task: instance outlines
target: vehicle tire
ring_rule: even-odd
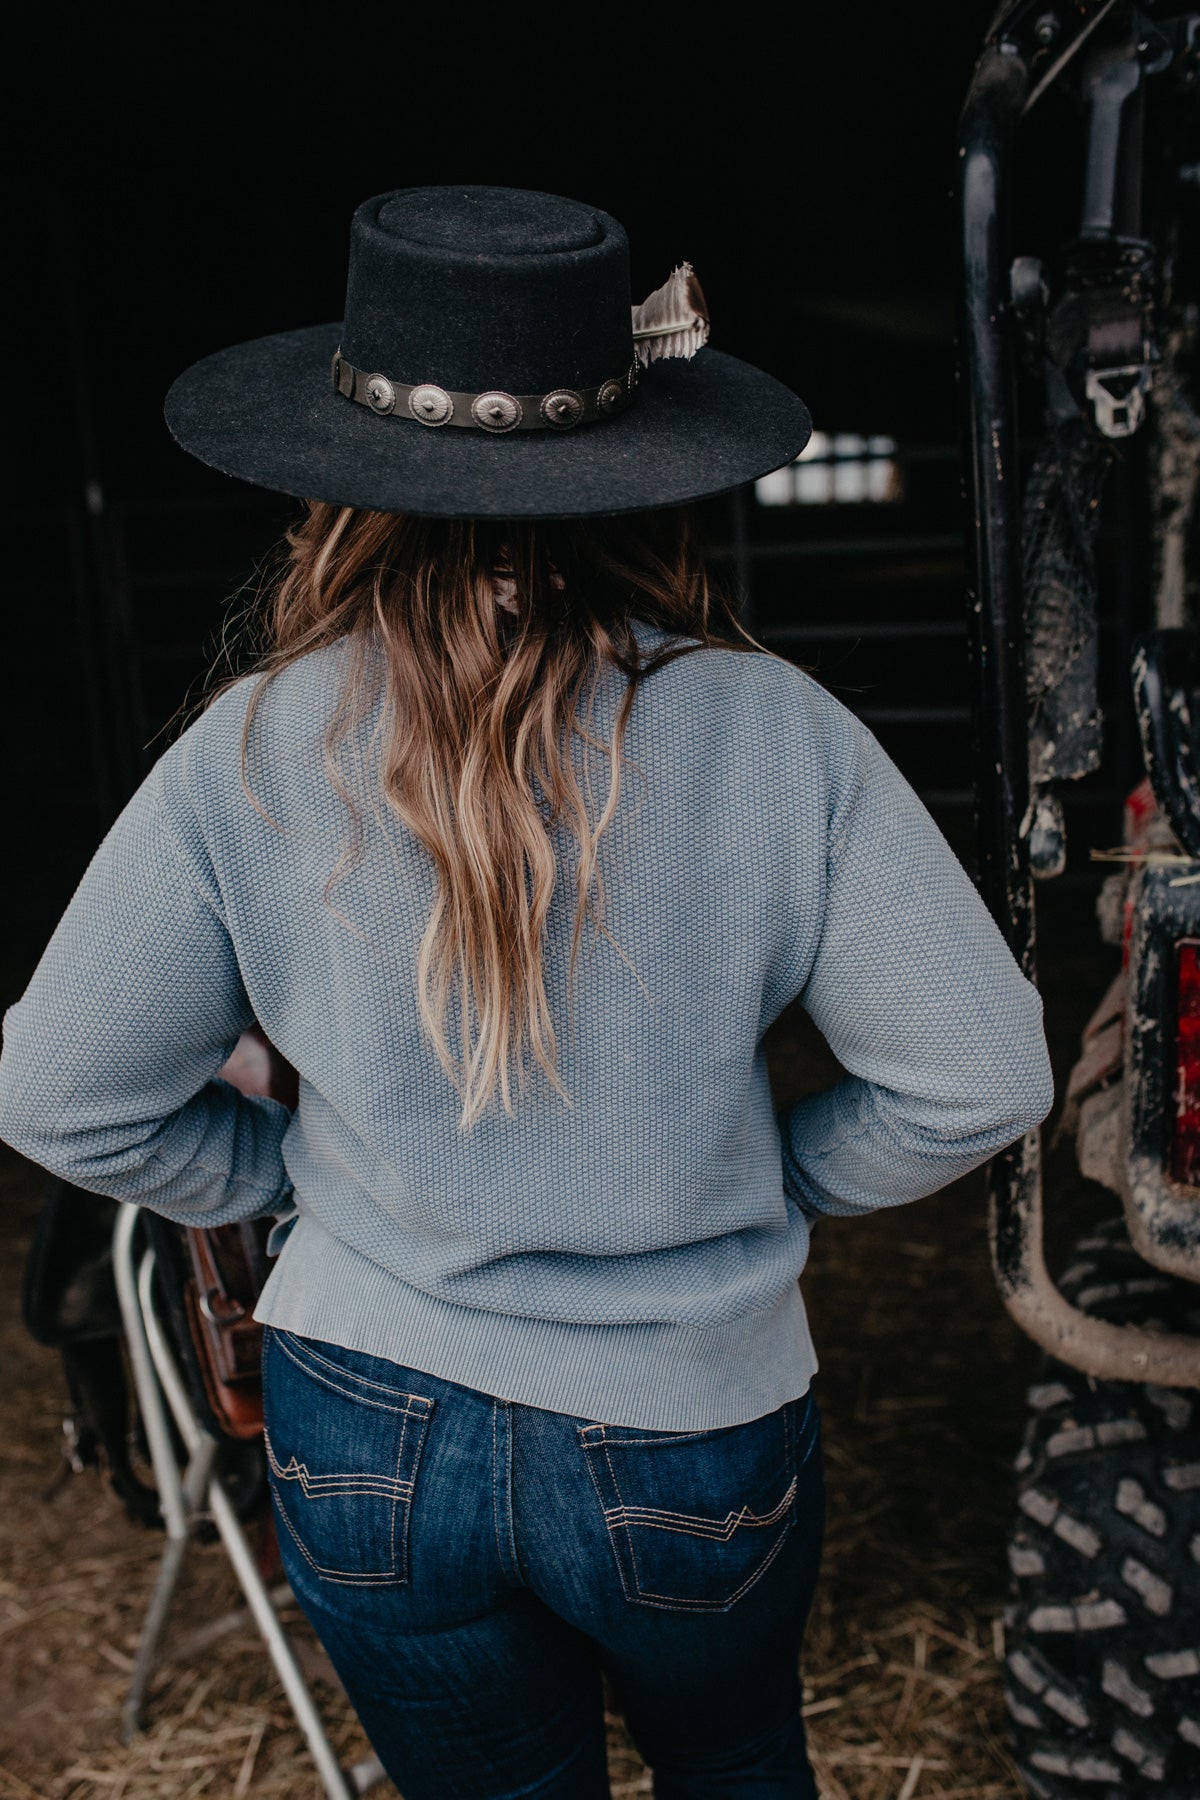
[[[1015,1760],[1030,1793],[1044,1800],[1121,1800],[1143,1795],[1162,1800],[1195,1800],[1200,1794],[1200,1424],[1196,1391],[1092,1379],[1048,1356],[1029,1395],[1031,1414],[1018,1460],[1018,1511],[1008,1544],[1013,1600],[1006,1613],[1005,1688]],[[1080,1309],[1112,1322],[1200,1331],[1200,1288],[1151,1268],[1132,1250],[1120,1219],[1100,1227],[1079,1242],[1060,1286]]]

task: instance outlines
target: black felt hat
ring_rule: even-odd
[[[703,298],[687,264],[641,308],[631,309],[626,234],[615,218],[582,203],[533,191],[488,187],[421,187],[364,201],[352,218],[345,320],[253,339],[210,355],[183,372],[168,392],[165,410],[170,431],[185,449],[221,471],[278,492],[375,510],[434,516],[565,517],[624,512],[677,504],[732,489],[793,459],[808,441],[812,425],[804,403],[778,380],[710,346]]]

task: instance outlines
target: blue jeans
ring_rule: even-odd
[[[818,1409],[810,1393],[746,1425],[679,1433],[606,1424],[514,1403],[368,1355],[267,1327],[263,1363],[270,1480],[285,1571],[391,1778],[409,1800],[608,1800],[602,1670],[618,1697],[630,1734],[653,1773],[657,1800],[817,1800],[802,1725],[797,1661],[820,1559],[824,1499]]]

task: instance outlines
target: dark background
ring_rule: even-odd
[[[808,665],[875,728],[969,864],[973,840],[954,326],[957,248],[953,202],[956,121],[991,6],[872,5],[713,15],[560,11],[531,23],[464,12],[417,23],[412,7],[54,8],[31,21],[13,59],[17,351],[10,365],[10,570],[4,717],[9,874],[4,997],[18,992],[94,846],[205,669],[229,604],[286,525],[295,505],[206,470],[176,447],[162,422],[162,395],[189,361],[232,341],[341,316],[349,217],[362,198],[395,186],[465,180],[539,187],[597,203],[628,226],[638,298],[686,256],[698,269],[711,304],[714,343],[768,369],[805,395],[819,430],[893,434],[911,462],[902,506],[763,509],[750,494],[706,509],[709,534],[763,641]],[[1074,211],[1078,153],[1070,102],[1052,95],[1031,122],[1022,167],[1018,250],[1033,250]],[[1118,798],[1133,768],[1119,649],[1129,621],[1108,622],[1103,643],[1117,726],[1107,767],[1079,787],[1094,842],[1119,836]],[[1066,880],[1095,886],[1080,840]]]
[[[295,504],[216,475],[175,447],[161,418],[165,389],[187,363],[227,343],[340,317],[350,215],[362,198],[397,186],[458,181],[526,185],[574,196],[613,212],[629,229],[639,299],[687,257],[704,280],[717,346],[768,369],[806,397],[820,431],[894,435],[904,458],[905,498],[896,504],[766,509],[750,493],[705,509],[719,569],[745,593],[751,625],[767,645],[804,663],[872,727],[973,869],[973,794],[955,359],[955,132],[991,0],[692,11],[685,7],[423,16],[414,7],[184,4],[27,9],[5,43],[10,124],[8,451],[2,723],[5,861],[0,1006],[17,996],[99,838],[200,681],[231,603],[294,513]],[[846,1705],[816,1725],[953,1758],[956,1774],[999,1770],[999,1673],[975,1655],[948,1665],[946,1647],[991,1630],[1004,1600],[1003,1542],[1031,1348],[1002,1313],[988,1266],[980,1181],[926,1203],[821,1228],[805,1278],[825,1368],[821,1401],[830,1432],[831,1520],[813,1666],[855,1673]],[[12,1480],[5,1513],[20,1525],[12,1590],[41,1637],[7,1636],[21,1730],[41,1708],[43,1738],[27,1739],[20,1765],[39,1783],[75,1753],[109,1767],[97,1722],[118,1705],[116,1675],[105,1686],[97,1642],[130,1645],[156,1553],[134,1567],[121,1513],[102,1523],[85,1480],[48,1508],[35,1494],[56,1463],[61,1370],[18,1326],[15,1283],[39,1209],[41,1176],[0,1156],[0,1267]],[[1117,953],[1099,943],[1091,902],[1108,865],[1089,862],[1088,847],[1119,841],[1121,798],[1141,773],[1128,698],[1128,641],[1145,597],[1123,533],[1136,484],[1120,459],[1101,540],[1101,698],[1109,721],[1104,764],[1068,796],[1068,873],[1037,892],[1041,986],[1059,1094]],[[1078,123],[1068,97],[1051,93],[1023,131],[1013,250],[1039,254],[1071,227],[1078,196]],[[1052,1267],[1075,1232],[1071,1143],[1047,1161]],[[938,1659],[932,1687],[917,1703],[896,1622],[909,1609]],[[775,1032],[772,1073],[806,1079],[811,1043]],[[213,1562],[200,1562],[199,1618],[237,1600]],[[879,1641],[875,1711],[860,1697],[861,1651]],[[226,1723],[232,1660],[196,1724]],[[84,1567],[83,1613],[43,1605]],[[195,1691],[156,1698],[160,1718],[191,1717]],[[263,1680],[263,1659],[251,1642],[239,1665]]]
[[[35,209],[69,258],[107,481],[124,492],[209,491],[165,439],[159,420],[163,390],[186,363],[228,341],[341,316],[349,214],[364,196],[398,186],[465,180],[535,187],[579,197],[615,213],[630,231],[634,294],[651,289],[686,255],[703,275],[721,343],[792,383],[843,427],[951,429],[953,397],[927,355],[936,331],[944,349],[951,330],[954,241],[950,206],[955,122],[989,8],[969,2],[947,8],[905,4],[795,8],[773,29],[753,13],[678,29],[681,22],[564,9],[543,29],[481,30],[473,11],[444,33],[414,31],[412,7],[176,8],[171,25],[143,10],[72,9],[58,56],[75,60],[76,105],[61,106],[45,65],[34,104],[40,134]],[[56,409],[19,476],[23,496],[43,498],[52,466],[56,483],[70,480],[71,448],[64,410]],[[69,332],[58,268],[31,295],[44,355]],[[887,323],[891,348],[854,342],[849,323]]]

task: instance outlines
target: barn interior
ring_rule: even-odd
[[[701,510],[712,561],[760,642],[808,668],[867,723],[916,789],[969,871],[978,870],[960,382],[956,126],[991,9],[870,4],[721,19],[652,15],[461,16],[453,32],[375,6],[192,7],[65,10],[30,42],[19,108],[22,145],[14,208],[22,350],[13,358],[6,681],[6,923],[0,946],[4,1005],[16,1000],[104,831],[195,701],[297,505],[199,465],[166,432],[161,399],[176,373],[211,349],[288,326],[340,317],[348,216],[362,197],[396,186],[465,181],[545,189],[600,205],[628,226],[635,298],[687,258],[704,283],[715,343],[772,372],[806,398],[817,432],[801,461]],[[1039,1354],[1003,1310],[989,1265],[984,1180],[980,1171],[916,1206],[822,1224],[803,1283],[818,1347],[830,1486],[829,1538],[804,1671],[813,1760],[828,1800],[1019,1796],[1000,1687],[1014,1458]],[[140,1737],[121,1743],[119,1711],[162,1542],[132,1521],[95,1466],[71,1473],[62,1446],[68,1399],[58,1353],[33,1341],[21,1317],[21,1284],[47,1178],[0,1149],[4,1463],[0,1475],[0,1795],[48,1800],[316,1797],[321,1787],[218,1542],[192,1546]],[[1097,928],[1096,901],[1143,767],[1130,686],[1131,643],[1152,607],[1137,443],[1131,439],[1110,474],[1097,551],[1102,762],[1066,791],[1067,863],[1037,890],[1037,969],[1060,1103],[1082,1030],[1120,960]],[[1079,210],[1079,122],[1069,99],[1051,94],[1029,120],[1012,196],[1017,250],[1048,255]],[[1047,1152],[1048,1257],[1058,1267],[1085,1223],[1116,1211],[1112,1197],[1080,1176],[1069,1143]],[[772,1029],[772,1072],[780,1100],[831,1080],[830,1057],[799,1006]],[[365,1741],[303,1620],[284,1610],[334,1742],[345,1761],[366,1754]],[[648,1779],[614,1712],[610,1734],[613,1795],[649,1793]],[[1023,445],[1039,427],[1033,384],[1023,389]]]

